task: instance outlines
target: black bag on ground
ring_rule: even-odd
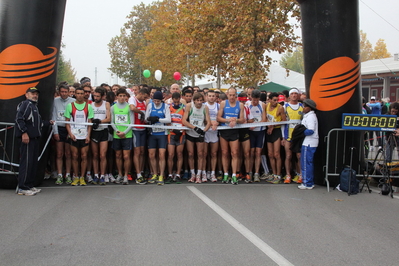
[[[347,166],[346,165],[340,174],[340,184],[339,186],[340,190],[346,192],[350,191],[349,195],[350,194],[352,195],[360,193],[359,192],[359,186],[360,182],[356,177],[356,171]]]

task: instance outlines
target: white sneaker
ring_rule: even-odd
[[[40,193],[41,191],[42,190],[34,187],[33,186],[30,190],[34,192],[35,193]]]
[[[113,183],[116,181],[113,175],[111,174],[109,174],[108,177],[109,177],[109,181]]]
[[[211,172],[209,171],[208,170],[206,175],[208,180],[211,180]]]
[[[314,188],[314,185],[310,187],[308,187],[303,184],[302,184],[298,186],[298,188],[303,190],[308,189],[310,190]]]
[[[203,171],[202,174],[202,182],[207,182],[208,178],[207,180],[207,175],[205,171]]]
[[[122,184],[124,185],[128,185],[129,184],[127,176],[125,176],[124,175]]]
[[[121,181],[122,177],[118,175],[117,176],[114,183],[119,184]]]
[[[217,182],[217,178],[216,178],[215,174],[211,174],[211,181],[213,182]]]
[[[108,174],[105,174],[104,179],[105,182],[107,183],[111,182],[109,180],[109,178]]]
[[[33,196],[37,194],[31,190],[26,190],[18,189],[18,190],[17,194],[20,195]]]

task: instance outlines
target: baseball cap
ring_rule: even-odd
[[[377,98],[375,96],[370,96],[372,97],[369,99],[374,100]]]
[[[32,88],[28,88],[26,91],[26,93],[31,92],[33,93],[34,92],[40,93],[40,91],[35,87],[30,87]]]
[[[285,96],[283,95],[279,95],[278,98],[278,102],[284,102],[285,100]]]

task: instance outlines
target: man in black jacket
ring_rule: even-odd
[[[43,122],[39,113],[37,105],[37,101],[39,96],[39,90],[33,87],[27,89],[25,96],[26,96],[26,100],[20,103],[17,108],[15,133],[17,138],[21,140],[20,151],[20,162],[18,180],[18,195],[26,195],[30,196],[35,195],[41,191],[33,186],[37,170],[39,151],[39,140],[42,134],[41,129],[42,131]]]

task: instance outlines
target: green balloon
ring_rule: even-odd
[[[143,71],[143,75],[145,78],[149,78],[151,75],[151,74],[150,70],[147,69]]]

